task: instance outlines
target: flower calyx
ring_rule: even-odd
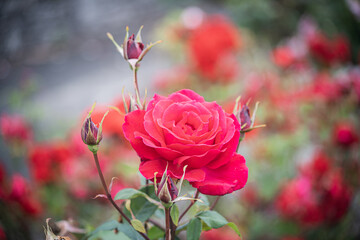
[[[194,200],[202,202],[202,200],[194,198],[184,196],[180,196],[181,190],[181,189],[185,175],[185,170],[186,172],[187,164],[183,169],[183,174],[178,184],[175,184],[174,180],[171,178],[167,171],[167,166],[162,176],[161,180],[159,184],[156,183],[156,179],[157,171],[154,175],[154,180],[155,192],[164,207],[167,208],[171,207],[173,203],[180,201],[190,200]]]
[[[132,70],[137,70],[138,66],[139,68],[139,63],[151,48],[157,44],[161,42],[162,41],[156,41],[158,42],[148,44],[145,46],[142,41],[141,35],[141,31],[143,27],[142,25],[136,35],[136,36],[133,34],[129,36],[129,29],[130,28],[126,27],[126,34],[122,45],[120,45],[115,41],[113,36],[109,33],[107,33],[108,38],[113,42],[117,49],[124,58],[129,63]]]

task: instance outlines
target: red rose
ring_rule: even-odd
[[[238,71],[238,67],[235,56],[237,51],[241,46],[241,39],[238,30],[235,25],[221,16],[211,16],[201,25],[192,32],[191,33],[188,40],[188,50],[190,59],[197,72],[211,82],[222,81],[228,82],[235,79]]]
[[[165,97],[155,95],[146,110],[136,110],[126,115],[123,127],[125,136],[129,141],[141,159],[140,171],[145,178],[154,179],[154,173],[158,172],[156,177],[161,177],[167,165],[170,177],[180,179],[183,173],[183,168],[187,165],[185,177],[190,183],[202,193],[210,195],[223,195],[242,188],[247,183],[248,172],[244,157],[236,153],[240,134],[240,125],[234,115],[225,113],[221,107],[215,102],[206,102],[201,96],[190,90],[182,90]]]

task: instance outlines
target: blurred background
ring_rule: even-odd
[[[118,43],[122,43],[127,25],[134,34],[143,24],[143,43],[163,41],[149,52],[141,63],[138,77],[141,96],[147,88],[149,100],[155,93],[165,95],[183,88],[193,89],[210,101],[217,101],[229,113],[233,112],[236,97],[241,96],[241,106],[248,105],[251,114],[259,100],[255,124],[267,124],[266,128],[257,129],[246,134],[238,152],[245,156],[249,170],[249,181],[244,189],[222,198],[216,209],[239,226],[244,239],[301,239],[360,239],[360,151],[359,141],[360,129],[360,2],[356,0],[312,1],[280,0],[223,0],[170,1],[160,0],[107,1],[81,0],[25,0],[21,1],[1,0],[0,8],[0,239],[44,239],[42,226],[49,217],[58,222],[58,233],[67,234],[73,239],[79,239],[107,220],[117,217],[105,200],[92,198],[102,191],[92,159],[80,137],[80,127],[87,112],[96,100],[97,107],[92,120],[99,122],[110,104],[124,110],[121,92],[133,92],[132,74],[129,67],[105,34],[110,31]],[[111,111],[104,123],[104,138],[100,155],[103,170],[108,181],[117,176],[113,191],[126,187],[138,187],[142,183],[137,171],[139,160],[122,134],[123,115]],[[225,227],[203,233],[201,239],[237,239],[232,230]]]

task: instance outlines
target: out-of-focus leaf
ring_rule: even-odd
[[[119,227],[120,223],[119,222],[115,220],[111,220],[111,221],[106,222],[101,225],[94,230],[91,234],[91,235],[95,235],[97,232],[102,231],[106,231],[113,230]]]
[[[240,238],[242,238],[242,236],[238,228],[235,223],[231,222],[230,221],[227,225],[235,231]]]
[[[146,233],[146,231],[143,224],[140,220],[136,219],[132,219],[131,222],[131,224],[134,228],[136,230],[139,232]]]
[[[133,239],[138,240],[143,239],[141,235],[137,232],[134,229],[131,225],[126,222],[122,223],[119,223],[119,222],[115,220],[111,220],[111,221],[106,222],[97,228],[91,233],[90,232],[90,237],[97,236],[99,235],[96,235],[100,232],[104,232],[109,231],[116,229],[120,232],[127,236],[129,239]],[[91,239],[95,239],[97,238],[93,238]]]
[[[191,219],[187,227],[187,240],[198,240],[200,237],[201,231],[202,225],[201,227],[201,222],[199,218],[194,218],[192,219]]]
[[[154,226],[155,227],[151,227],[148,231],[148,237],[151,239],[155,239],[153,240],[158,239],[164,237],[165,233],[160,229],[158,227]]]
[[[209,227],[214,228],[219,228],[229,223],[228,222],[222,215],[215,211],[205,211],[198,214],[197,217],[204,221]]]
[[[146,196],[146,194],[138,190],[130,188],[126,188],[121,190],[116,194],[116,195],[114,199],[115,200],[132,199],[141,196]]]
[[[143,222],[144,222],[150,218],[158,208],[159,207],[151,203],[146,199],[142,197],[139,197],[132,200],[131,201],[131,208],[136,219],[138,219]]]
[[[100,231],[96,234],[87,239],[90,240],[132,240],[129,237],[124,234],[125,233],[119,232],[115,233],[114,231]]]
[[[173,222],[176,226],[178,225],[179,215],[179,210],[177,205],[176,204],[172,204],[174,205],[171,207],[170,215]]]

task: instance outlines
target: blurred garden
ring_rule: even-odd
[[[174,1],[154,0],[114,1],[29,0],[19,1],[3,0],[0,6],[0,240],[41,239],[51,240],[176,239],[226,240],[231,239],[260,240],[360,240],[360,0],[311,1],[305,0],[218,0]]]

